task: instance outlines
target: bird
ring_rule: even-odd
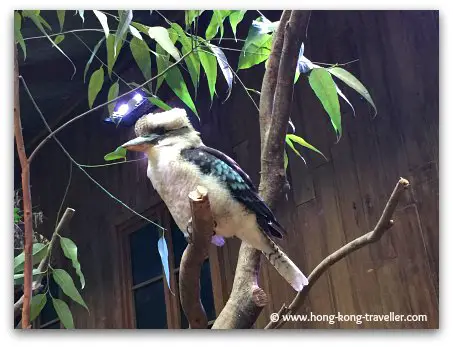
[[[176,224],[190,243],[191,225],[191,212],[188,194],[199,186],[205,187],[208,191],[214,226],[212,242],[218,246],[223,246],[224,238],[237,237],[262,253],[288,283],[298,292],[309,282],[302,272],[271,238],[280,238],[286,233],[260,195],[250,178],[233,159],[216,149],[207,146],[201,141],[200,133],[196,131],[190,122],[185,109],[181,108],[172,108],[171,110],[146,114],[136,121],[135,128],[136,137],[120,146],[131,151],[145,152],[148,158],[147,175],[155,189],[169,210]]]

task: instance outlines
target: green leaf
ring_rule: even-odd
[[[205,10],[186,10],[185,13],[185,20],[186,28],[190,26],[196,18],[200,16],[204,11]]]
[[[169,69],[165,75],[165,79],[168,85],[179,98],[199,117],[196,108],[190,95],[183,77],[178,67],[179,66],[175,66]]]
[[[65,270],[61,269],[53,269],[52,274],[55,281],[60,287],[64,293],[66,295],[79,304],[88,310],[88,308],[85,303],[83,299],[75,286],[73,281],[71,277]]]
[[[104,160],[106,161],[110,161],[120,159],[126,160],[127,149],[126,149],[122,147],[118,147],[115,151],[109,153],[104,156]]]
[[[223,22],[227,16],[228,17],[231,14],[232,10],[213,10],[213,14],[210,22],[207,29],[206,30],[205,36],[207,40],[210,40],[215,37],[220,27],[220,31],[221,33],[220,38],[224,37],[223,36],[224,30]]]
[[[338,141],[342,134],[340,106],[337,91],[334,82],[329,72],[324,68],[316,68],[311,71],[309,78],[309,83],[311,87],[322,104],[329,116],[332,124],[337,134]]]
[[[65,20],[65,14],[66,10],[57,10],[57,15],[60,27],[60,31],[64,30],[63,29],[63,27]]]
[[[180,55],[178,50],[175,46],[169,35],[169,33],[166,28],[160,26],[156,26],[154,27],[149,27],[148,31],[148,35],[149,35],[151,39],[153,39],[167,52],[176,60],[180,60]]]
[[[171,107],[161,100],[159,98],[155,97],[148,97],[148,100],[156,106],[163,110],[167,111],[172,109]]]
[[[30,307],[30,321],[32,321],[37,318],[39,314],[47,303],[47,295],[45,294],[38,294],[34,296],[33,296],[31,300]]]
[[[143,40],[143,38],[140,33],[134,26],[130,25],[129,26],[129,30],[133,36],[140,40]]]
[[[24,273],[20,273],[18,274],[14,274],[14,285],[19,285],[24,283]],[[44,274],[44,272],[42,272],[37,269],[33,269],[32,271],[32,275],[33,281],[35,281],[39,275]]]
[[[104,71],[102,65],[98,70],[94,71],[90,79],[88,89],[88,97],[89,107],[92,108],[95,99],[98,94],[102,88],[103,82],[104,84]]]
[[[56,46],[57,45],[63,41],[65,37],[64,35],[59,35],[55,38],[54,42]]]
[[[109,37],[109,29],[107,16],[103,13],[97,10],[93,10],[94,15],[95,14],[99,21],[104,31],[106,39],[107,38]]]
[[[74,329],[74,324],[72,314],[67,304],[63,301],[59,299],[53,298],[52,297],[52,302],[56,312],[59,318],[63,325],[66,329]]]
[[[288,133],[285,138],[285,141],[288,145],[294,152],[295,154],[301,158],[304,162],[305,164],[305,160],[304,158],[300,153],[295,147],[293,143],[290,140],[288,136]]]
[[[108,94],[108,102],[118,97],[119,93],[119,86],[118,82],[116,82],[110,86]],[[108,106],[109,113],[110,115],[113,113],[116,103],[117,102],[112,102],[114,103],[109,103]]]
[[[284,154],[284,167],[285,171],[287,170],[289,162],[288,155],[285,149]]]
[[[84,82],[85,84],[86,76],[86,75],[93,60],[95,56],[101,45],[105,39],[104,36],[96,45],[93,50],[89,60],[87,61],[84,72]]]
[[[343,93],[336,84],[335,85],[338,95],[342,97],[345,101],[351,108],[353,112],[353,116],[355,117],[355,110],[352,104]]]
[[[234,11],[229,15],[229,19],[232,30],[236,41],[237,41],[236,36],[236,30],[237,26],[242,20],[246,12],[246,10],[236,10],[238,11]]]
[[[15,11],[14,12],[14,28],[15,38],[21,46],[24,56],[24,61],[26,58],[26,47],[25,42],[21,33],[21,24],[22,18],[19,12]]]
[[[350,87],[357,91],[357,92],[371,104],[374,109],[375,113],[373,117],[377,116],[377,109],[372,99],[370,94],[364,85],[353,75],[349,72],[342,68],[338,67],[332,67],[327,69],[330,73],[341,80]]]
[[[312,145],[310,144],[301,137],[294,134],[287,134],[286,137],[287,141],[289,140],[297,143],[302,146],[307,148],[319,154],[324,157],[324,158],[327,162],[327,159],[324,154]]]
[[[158,75],[162,73],[170,64],[169,58],[169,54],[158,44],[156,44],[156,62]],[[155,93],[156,91],[156,94],[158,90],[165,79],[165,75],[162,75],[157,78]]]
[[[21,220],[20,209],[16,207],[14,209],[14,223],[16,224],[20,222]]]
[[[229,97],[231,93],[233,81],[233,74],[231,70],[231,68],[223,51],[218,47],[214,45],[210,44],[209,45],[210,50],[214,53],[217,59],[218,64],[222,71],[228,86],[227,96],[225,100],[227,100]]]
[[[170,276],[169,278],[170,273],[168,259],[168,249],[166,241],[164,235],[163,235],[159,238],[158,243],[158,251],[160,256],[164,271],[166,280],[167,282],[168,288],[171,288],[170,283]]]
[[[77,247],[76,245],[71,239],[63,237],[60,236],[60,244],[64,254],[66,258],[70,259],[74,268],[76,272],[79,277],[82,290],[85,286],[85,279],[83,273],[82,273],[80,264],[78,260],[77,253]]]
[[[184,60],[188,69],[195,91],[197,90],[199,81],[200,73],[200,61],[197,56],[194,50],[192,53],[186,56]],[[193,50],[193,44],[192,40],[187,36],[182,28],[176,23],[172,23],[171,27],[175,32],[178,37],[178,41],[182,44],[182,53],[185,55]]]
[[[55,47],[69,60],[72,65],[74,70],[73,74],[71,78],[75,75],[76,71],[76,67],[72,61],[64,52],[61,48],[57,46],[44,29],[42,25],[42,22],[46,24],[50,27],[40,15],[39,17],[39,11],[37,15],[37,12],[33,10],[23,10],[22,13],[24,17],[26,16],[30,18],[38,28],[46,37],[52,44]]]
[[[246,69],[258,64],[268,59],[271,50],[272,42],[272,35],[267,34],[263,34],[258,36],[251,42],[249,42],[247,46],[244,44],[245,49],[242,50],[239,58],[238,69]]]
[[[117,54],[115,55],[114,51],[114,47],[116,38],[116,34],[110,34],[107,39],[106,43],[107,49],[107,58],[108,74],[111,79],[111,76],[112,70],[117,59],[120,51],[122,47],[124,41],[122,39],[119,43],[118,47],[116,47],[116,50]]]
[[[122,10],[117,12],[119,12],[119,22],[118,27],[116,33],[114,45],[114,55],[116,58],[117,54],[117,48],[121,41],[121,46],[123,40],[127,33],[128,29],[133,17],[133,13],[132,10]],[[118,52],[119,54],[119,49]]]
[[[145,41],[139,39],[134,36],[130,42],[130,49],[134,58],[136,62],[143,74],[145,80],[151,80],[151,59],[149,50],[148,46]]]
[[[48,245],[40,243],[34,243],[32,247],[32,253],[33,259],[32,264],[34,265],[40,262],[47,255],[48,249]],[[19,255],[14,258],[14,273],[16,273],[20,271],[23,271],[24,268],[25,256],[24,252],[21,252]]]
[[[212,102],[215,91],[216,82],[217,78],[217,61],[216,57],[213,53],[200,50],[198,54],[201,64],[205,72],[206,78],[207,78],[211,101]]]

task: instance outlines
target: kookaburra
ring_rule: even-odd
[[[191,222],[191,211],[188,196],[197,186],[204,186],[208,191],[211,209],[214,221],[214,234],[217,239],[236,236],[256,249],[260,250],[286,281],[298,292],[309,282],[295,264],[279,248],[269,237],[281,238],[285,231],[258,193],[250,178],[234,160],[218,150],[205,146],[198,133],[192,126],[184,109],[175,108],[169,111],[145,115],[138,120],[135,126],[136,138],[122,145],[125,149],[145,152],[148,157],[147,175],[158,193],[168,208],[177,225],[187,238]]]

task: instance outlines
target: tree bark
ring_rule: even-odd
[[[20,160],[23,198],[24,228],[24,254],[25,258],[24,267],[24,296],[22,312],[22,329],[30,328],[30,304],[32,292],[32,249],[33,239],[32,216],[32,209],[30,185],[30,166],[26,155],[22,132],[22,128],[20,116],[19,85],[19,76],[17,54],[17,47],[14,43],[14,133],[16,142],[17,152]]]

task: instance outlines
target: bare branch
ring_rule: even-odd
[[[30,305],[32,290],[32,252],[33,236],[32,213],[32,208],[30,184],[30,171],[29,160],[27,159],[22,132],[22,128],[20,116],[19,83],[19,76],[17,56],[17,47],[14,43],[14,134],[21,168],[23,199],[24,223],[24,255],[25,259],[24,268],[24,294],[22,316],[22,328],[26,329],[30,328]]]
[[[393,191],[388,201],[378,222],[373,230],[362,236],[350,242],[325,258],[321,262],[311,273],[308,278],[309,284],[303,288],[301,292],[298,293],[289,306],[283,305],[279,311],[279,319],[275,322],[269,322],[264,329],[273,329],[280,328],[285,322],[281,317],[286,314],[291,314],[297,311],[305,301],[311,288],[316,282],[331,266],[351,253],[369,244],[374,243],[381,239],[382,235],[393,226],[393,220],[391,219],[400,198],[405,189],[409,187],[409,182],[405,178],[400,178]]]
[[[260,194],[272,209],[280,196],[285,180],[283,160],[284,144],[284,138],[289,117],[289,109],[291,101],[293,82],[299,50],[301,45],[303,29],[308,19],[309,11],[283,11],[280,24],[276,32],[261,90],[260,107],[260,125],[262,150]],[[213,325],[213,329],[250,328],[255,322],[268,300],[266,294],[258,285],[261,253],[245,243],[241,243],[232,291],[229,299]]]
[[[55,242],[58,235],[63,230],[68,226],[75,212],[75,210],[71,208],[67,208],[56,228],[49,243],[47,254],[46,258],[43,258],[37,268],[38,272],[43,272],[49,262],[49,255]],[[24,299],[24,295],[14,303],[14,316],[16,317],[21,310],[23,306]],[[42,281],[43,276],[41,273],[36,279],[33,283],[32,288],[33,291],[37,290],[40,286]]]
[[[192,214],[192,226],[191,241],[185,249],[181,260],[179,278],[179,285],[181,304],[184,312],[192,329],[206,329],[208,324],[208,320],[200,298],[200,274],[203,263],[207,258],[209,254],[209,249],[213,233],[214,223],[211,212],[207,189],[203,187],[199,186],[189,194],[189,198]]]

